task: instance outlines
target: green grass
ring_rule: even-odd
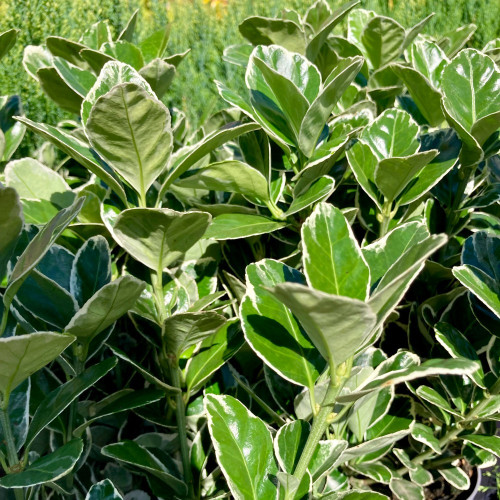
[[[303,13],[306,4],[298,0],[229,0],[229,4],[218,11],[199,0],[179,0],[168,4],[163,0],[5,0],[0,5],[0,32],[13,26],[22,29],[16,48],[0,63],[0,94],[21,94],[26,113],[31,119],[54,124],[67,116],[46,98],[35,81],[25,74],[21,63],[23,47],[30,44],[40,45],[48,35],[57,35],[77,39],[87,26],[100,19],[109,19],[115,31],[119,31],[134,8],[141,8],[139,36],[150,33],[170,20],[173,24],[168,53],[180,52],[190,47],[192,51],[180,66],[174,85],[166,98],[167,104],[178,107],[186,112],[190,121],[196,126],[210,110],[219,109],[223,104],[218,98],[213,80],[222,80],[237,88],[242,84],[240,71],[223,62],[221,56],[225,46],[243,41],[238,31],[238,24],[249,15],[275,16],[284,7],[295,8]],[[473,47],[483,47],[487,41],[500,36],[500,2],[496,0],[382,0],[363,0],[362,6],[395,18],[406,27],[414,25],[430,12],[436,13],[425,31],[430,34],[441,34],[452,28],[472,22],[479,26],[472,42]],[[17,155],[30,155],[39,144],[38,139],[28,135]],[[334,7],[343,3],[335,0]]]

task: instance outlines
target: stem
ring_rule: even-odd
[[[3,309],[3,313],[2,318],[0,325],[0,337],[4,334],[7,324],[8,320],[8,316],[10,307],[10,303],[9,305],[4,307]]]
[[[8,462],[10,470],[19,466],[19,460],[18,458],[9,418],[8,413],[6,409],[0,408],[0,424],[3,430],[7,450],[7,454]],[[14,493],[16,500],[24,500],[24,495],[23,490],[15,488]]]
[[[391,204],[389,203],[384,203],[380,216],[381,216],[379,232],[379,237],[382,238],[387,233],[389,226],[390,223],[392,219],[391,208]]]
[[[336,398],[342,386],[341,384],[337,384],[332,379],[319,411],[314,419],[312,427],[305,446],[293,475],[297,480],[297,484],[300,484],[306,472],[312,457],[319,441],[325,432],[329,424],[329,417],[332,412]],[[295,492],[288,491],[284,499],[289,500],[294,497]]]
[[[193,478],[192,475],[189,451],[186,428],[186,413],[185,404],[182,391],[175,394],[176,408],[176,417],[178,432],[179,442],[182,460],[184,480],[188,487],[188,498],[194,498]],[[171,380],[171,384],[181,390],[180,371],[177,360],[169,359],[169,363]]]

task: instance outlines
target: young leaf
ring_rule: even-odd
[[[357,350],[371,333],[376,321],[376,316],[367,304],[359,300],[346,297],[332,295],[312,289],[298,283],[281,283],[267,290],[277,299],[287,306],[298,319],[316,347],[324,358],[333,366],[338,366],[355,354]]]
[[[302,235],[304,268],[308,283],[313,288],[326,293],[362,300],[366,300],[369,291],[370,273],[361,251],[350,226],[340,210],[327,203],[322,203],[317,205],[314,211],[306,220],[302,227]]]
[[[146,194],[151,185],[166,168],[172,147],[172,134],[169,110],[155,97],[151,96],[148,91],[134,83],[124,83],[114,87],[107,93],[98,98],[91,110],[85,129],[90,142],[98,154],[120,175],[134,188],[144,203]]]
[[[123,498],[113,484],[108,478],[93,485],[88,492],[84,500],[123,500]]]
[[[4,187],[0,187],[0,232],[3,236],[0,240],[0,280],[2,280],[6,271],[7,264],[13,252],[18,238],[23,228],[23,215],[18,193],[12,188]]]
[[[237,400],[230,396],[218,396],[209,394],[205,398],[205,402],[209,428],[217,459],[231,491],[236,500],[259,500],[263,498],[276,498],[276,487],[271,478],[278,470],[273,453],[273,445],[270,433],[263,421],[253,415]]]
[[[179,258],[201,238],[206,231],[211,219],[209,213],[191,211],[183,213],[168,209],[134,208],[122,211],[115,221],[113,229],[113,236],[117,243],[130,253],[137,260],[156,272],[160,273],[169,265]]]
[[[73,440],[61,446],[54,452],[48,455],[39,458],[29,465],[21,472],[7,475],[0,479],[0,486],[7,488],[26,488],[58,480],[71,472],[74,468],[83,451],[83,441],[80,439],[73,439]]]
[[[289,309],[271,294],[267,288],[284,282],[304,283],[304,277],[297,271],[277,261],[268,259],[248,265],[246,269],[246,294],[241,304],[240,315],[245,336],[251,347],[264,362],[283,377],[291,382],[307,387],[312,391],[316,381],[324,367],[324,361]]]
[[[485,450],[494,454],[498,457],[500,457],[500,436],[476,435],[467,435],[460,438],[467,441]]]
[[[303,420],[296,420],[281,427],[275,437],[274,444],[275,455],[282,470],[289,474],[293,474],[300,458],[310,432],[310,424]]]
[[[455,488],[459,490],[465,491],[469,490],[470,486],[470,479],[466,472],[462,469],[458,467],[452,467],[454,468],[438,469],[439,474],[449,483]]]
[[[111,325],[132,307],[141,294],[145,287],[145,283],[132,276],[123,276],[104,286],[93,295],[73,317],[69,323],[65,326],[65,332],[73,335],[83,342],[90,342],[91,339]]]
[[[397,478],[393,478],[390,483],[390,488],[393,493],[397,499],[402,500],[425,500],[424,492],[423,488],[415,483],[403,479]]]
[[[2,369],[0,373],[0,392],[2,396],[4,404],[8,402],[11,391],[34,373],[58,357],[76,338],[72,336],[48,332],[37,332],[34,333],[5,338],[0,338],[0,365]]]

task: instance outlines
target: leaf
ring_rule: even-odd
[[[430,235],[424,223],[415,221],[399,225],[383,237],[368,245],[364,246],[361,250],[362,254],[370,269],[371,287],[376,286],[380,280],[394,263],[412,246],[421,242]]]
[[[48,332],[38,332],[29,334],[5,338],[0,338],[0,363],[2,367],[0,374],[0,389],[4,404],[8,404],[10,392],[34,373],[48,364],[59,356],[75,339],[74,337],[65,335]]]
[[[23,124],[16,121],[14,117],[23,113],[20,97],[15,95],[13,96],[6,96],[0,97],[0,128],[3,135],[3,154],[0,152],[0,158],[5,162],[9,161],[11,157],[20,144],[24,136],[26,128]]]
[[[54,452],[48,455],[39,458],[29,465],[21,472],[7,475],[0,479],[0,486],[7,488],[25,488],[55,481],[70,473],[74,468],[83,451],[83,442],[79,439],[73,439],[73,440],[61,446]]]
[[[47,95],[59,106],[66,111],[76,114],[78,114],[82,100],[82,96],[71,88],[61,76],[55,67],[50,66],[38,69],[36,74],[42,88]]]
[[[300,53],[304,53],[306,44],[305,35],[298,24],[290,20],[269,18],[253,16],[244,20],[238,27],[241,35],[254,45],[269,45],[273,44],[281,46],[288,50]]]
[[[213,163],[197,170],[191,175],[178,180],[175,185],[183,187],[238,193],[265,201],[269,201],[269,190],[267,180],[258,170],[243,162],[235,160],[227,160],[221,162]]]
[[[212,238],[218,240],[223,240],[245,238],[256,235],[269,233],[280,229],[284,227],[287,223],[274,221],[266,217],[256,215],[242,214],[222,214],[215,217],[204,236],[207,239]]]
[[[430,387],[425,386],[421,385],[416,390],[416,394],[423,399],[427,401],[440,408],[446,412],[454,414],[459,416],[459,414],[453,410],[447,400],[441,396],[438,392]]]
[[[344,463],[352,459],[375,452],[391,445],[406,436],[410,433],[410,429],[404,429],[399,431],[371,439],[351,448],[346,449],[341,456],[341,462]]]
[[[467,441],[485,450],[494,454],[498,457],[500,457],[500,436],[476,435],[467,435],[460,438]]]
[[[123,498],[113,484],[108,478],[104,480],[94,484],[90,489],[86,495],[85,500],[123,500]]]
[[[13,46],[16,40],[19,33],[18,29],[13,28],[0,33],[0,59],[2,59]]]
[[[352,392],[345,395],[340,395],[337,399],[338,402],[344,402],[354,401],[360,397],[372,391],[400,383],[405,382],[419,378],[440,375],[469,375],[478,369],[478,365],[476,362],[464,359],[443,359],[433,358],[419,365],[415,365],[405,368],[375,376],[367,380]]]
[[[54,171],[32,158],[24,158],[19,160],[15,160],[8,163],[5,169],[5,179],[8,186],[15,189],[21,198],[49,201],[60,208],[64,208],[71,205],[75,197],[69,186],[63,178]]]
[[[414,439],[424,444],[432,449],[436,454],[441,454],[441,447],[438,439],[434,435],[433,430],[429,427],[420,423],[415,423],[411,430],[411,434]]]
[[[129,65],[137,71],[143,67],[145,63],[141,50],[133,44],[125,40],[115,40],[117,41],[106,42],[100,47],[99,51],[115,59],[116,60]]]
[[[7,417],[11,427],[15,448],[18,453],[25,443],[28,430],[29,418],[29,410],[31,386],[30,379],[27,379],[20,384],[11,392],[7,412]],[[7,442],[4,433],[4,429],[0,426],[0,451],[7,455],[5,443]]]
[[[163,326],[165,348],[168,354],[173,354],[177,359],[187,349],[191,346],[197,344],[216,333],[226,322],[226,318],[214,312],[209,311],[207,312],[190,312],[174,314],[166,319]]]
[[[174,476],[160,460],[152,453],[144,447],[133,441],[123,441],[118,443],[106,445],[101,449],[101,453],[105,456],[141,469],[159,479],[173,489],[176,494],[182,497],[186,497],[187,491],[186,484],[180,479]]]
[[[425,167],[429,163],[438,155],[438,150],[430,150],[402,158],[389,158],[381,160],[374,172],[375,183],[388,202],[392,202],[400,195],[410,182],[417,178],[420,173]]]
[[[139,9],[135,9],[125,26],[118,37],[118,40],[125,40],[130,42],[132,41],[138,17]]]
[[[54,57],[55,56],[60,57],[68,61],[73,64],[78,65],[82,62],[80,54],[81,50],[86,49],[85,45],[79,43],[59,36],[50,36],[46,38],[46,43],[47,47]]]
[[[87,94],[95,83],[97,78],[89,71],[80,68],[72,64],[61,58],[55,57],[53,61],[53,64],[60,77],[69,88],[83,99]]]
[[[139,46],[146,62],[148,63],[154,59],[163,57],[168,43],[171,29],[171,25],[167,24],[166,26],[156,31],[139,43]]]
[[[88,146],[75,137],[53,126],[41,123],[36,123],[23,117],[15,117],[18,121],[24,124],[31,130],[40,135],[82,165],[108,185],[120,198],[125,205],[127,201],[124,190],[119,181],[100,164]]]
[[[153,91],[160,100],[170,87],[176,72],[175,66],[167,63],[161,59],[158,58],[153,60],[139,71],[139,73],[150,85]]]
[[[240,314],[243,330],[246,338],[251,347],[264,362],[288,381],[313,389],[315,383],[324,367],[324,361],[291,312],[276,298],[268,291],[268,287],[287,282],[298,283],[304,283],[304,277],[297,271],[280,262],[269,259],[265,259],[257,263],[250,264],[246,269],[246,294],[241,305]]]
[[[96,421],[105,417],[144,406],[156,402],[165,397],[165,392],[161,390],[148,388],[148,389],[139,390],[125,389],[121,392],[125,393],[120,397],[116,397],[119,393],[114,394],[102,400],[97,404],[98,410],[90,414],[91,418],[87,420],[73,431],[74,437],[81,437],[87,427],[91,425]],[[106,399],[112,400],[106,405]]]
[[[273,445],[271,436],[264,422],[252,414],[237,400],[230,396],[207,394],[205,398],[205,403],[209,429],[218,462],[225,477],[232,494],[236,500],[259,500],[263,498],[276,498],[276,487],[270,478],[278,472],[273,453]]]
[[[486,389],[484,382],[484,374],[477,352],[462,333],[447,323],[439,322],[435,327],[436,339],[453,358],[464,358],[479,362],[478,363],[479,367],[477,371],[470,375],[473,381],[481,388]]]
[[[37,436],[55,419],[79,396],[85,391],[90,388],[116,366],[118,360],[114,357],[106,359],[98,364],[92,366],[79,375],[58,387],[48,394],[37,407],[30,424],[26,441],[26,449],[29,449]]]
[[[157,387],[161,389],[167,394],[176,393],[180,392],[180,389],[169,385],[165,383],[153,375],[147,370],[142,367],[136,363],[123,352],[119,349],[113,346],[109,346],[115,356],[119,358],[129,364],[149,382]]]
[[[438,469],[439,474],[451,485],[459,490],[466,491],[470,489],[470,479],[464,470],[458,467],[453,467],[455,468]]]
[[[244,339],[237,319],[233,319],[226,322],[213,336],[206,339],[201,343],[199,351],[191,358],[187,367],[186,378],[186,384],[188,392],[192,393],[199,389],[211,376],[216,371],[241,348],[244,343]]]
[[[320,440],[317,445],[310,462],[308,468],[311,473],[313,481],[314,482],[318,481],[323,475],[335,467],[341,458],[342,454],[348,445],[347,441],[336,439],[331,439],[327,440]]]
[[[106,239],[102,236],[98,235],[90,238],[82,245],[76,254],[72,265],[70,279],[70,290],[75,299],[81,307],[100,289],[111,281],[111,260],[110,249]]]
[[[24,221],[21,204],[17,192],[12,188],[4,187],[0,187],[0,234],[2,234],[0,241],[0,280],[3,280],[6,272],[7,264],[10,259],[22,230]]]
[[[181,213],[169,209],[134,208],[122,211],[115,221],[113,229],[113,238],[131,255],[140,262],[160,274],[168,266],[178,259],[198,241],[203,237],[212,217],[207,213],[194,211]]]
[[[357,57],[343,59],[335,68],[325,81],[323,89],[312,103],[304,117],[300,126],[299,147],[306,157],[311,157],[317,144],[324,127],[330,115],[341,96],[358,74],[364,62],[362,58]]]
[[[404,28],[394,20],[390,18],[381,16],[376,16],[367,22],[361,36],[361,41],[368,59],[374,69],[380,68],[386,64],[398,58],[402,51],[406,35]]]
[[[285,213],[287,217],[302,210],[315,203],[325,201],[331,194],[335,187],[335,179],[325,175],[317,179],[303,192],[294,198],[288,209]]]
[[[79,212],[84,202],[84,198],[79,198],[71,206],[60,211],[48,224],[43,227],[37,235],[33,238],[19,258],[16,263],[9,278],[9,283],[3,298],[4,305],[8,308],[21,285],[30,273],[38,264],[51,246]]]
[[[449,122],[454,127],[463,143],[462,160],[466,164],[475,163],[481,159],[482,153],[481,147],[486,141],[500,126],[500,96],[497,89],[500,84],[500,72],[490,58],[474,49],[464,49],[444,68],[442,76],[443,108]]]
[[[382,464],[378,463],[361,463],[357,464],[351,464],[350,467],[352,469],[356,472],[370,478],[379,483],[388,484],[391,480],[393,476],[391,470],[386,466]]]
[[[415,154],[418,150],[420,145],[417,138],[419,130],[418,126],[409,113],[399,109],[387,109],[382,113],[372,122],[367,126],[363,130],[360,137],[363,142],[370,146],[371,150],[377,157],[379,161],[387,158],[404,157]]]
[[[402,500],[425,500],[423,488],[416,484],[412,482],[403,479],[397,478],[393,478],[390,483],[390,488],[393,493],[397,499]]]
[[[359,300],[341,296],[337,296],[311,289],[301,284],[295,283],[282,283],[267,289],[273,296],[287,306],[298,319],[316,347],[324,358],[332,366],[338,366],[352,356],[372,332],[376,317],[368,305]]]
[[[362,300],[366,300],[369,290],[370,274],[369,269],[349,224],[340,210],[327,203],[320,203],[315,208],[313,212],[306,220],[302,227],[303,260],[305,273],[308,283],[312,288],[327,293]]]
[[[128,83],[132,83],[148,92],[154,98],[155,96],[148,83],[141,77],[137,71],[130,66],[118,61],[112,60],[105,63],[100,71],[98,79],[85,98],[82,103],[81,110],[81,115],[82,123],[86,126],[91,110],[99,98],[112,90],[117,85]],[[97,53],[109,59],[105,54],[99,52]]]
[[[188,170],[192,166],[208,154],[225,143],[234,139],[246,133],[260,128],[258,124],[252,123],[243,124],[236,122],[237,123],[228,124],[221,129],[213,132],[209,134],[196,144],[191,147],[186,155],[181,158],[179,162],[175,163],[170,169],[168,174],[158,194],[158,200],[162,199],[168,188],[174,181]]]
[[[73,335],[78,338],[80,342],[88,343],[98,334],[110,326],[133,306],[146,286],[144,282],[132,276],[123,276],[104,286],[93,295],[73,317],[64,329],[66,333]]]
[[[296,420],[281,427],[277,433],[274,442],[274,448],[275,454],[281,469],[289,474],[293,474],[297,465],[304,448],[310,432],[310,424],[303,420]]]
[[[165,170],[172,146],[172,135],[169,110],[146,90],[133,83],[126,83],[116,86],[106,94],[98,98],[91,110],[86,125],[86,132],[92,145],[99,155],[139,193],[141,200],[145,200],[146,192],[160,174]]]

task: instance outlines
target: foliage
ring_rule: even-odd
[[[57,33],[24,48],[23,67],[53,103],[70,115],[63,123],[42,123],[3,97],[0,143],[5,166],[0,183],[0,276],[2,287],[0,338],[0,490],[21,498],[167,498],[306,499],[378,498],[425,499],[427,488],[439,480],[454,494],[470,488],[470,478],[460,465],[490,467],[500,455],[500,437],[494,435],[500,407],[499,349],[500,291],[500,116],[498,39],[478,49],[465,48],[476,27],[469,25],[433,37],[423,34],[432,17],[407,26],[350,2],[333,11],[325,0],[318,0],[303,15],[287,9],[278,17],[249,16],[238,27],[245,42],[226,46],[223,59],[238,77],[216,82],[220,97],[229,107],[207,116],[200,128],[191,128],[183,111],[162,101],[171,91],[186,51],[172,52],[169,26],[146,35],[137,29],[137,10],[114,32],[106,21],[97,21],[76,37]],[[11,159],[27,128],[44,140],[39,158]],[[18,31],[0,33],[0,57],[13,47]]]

